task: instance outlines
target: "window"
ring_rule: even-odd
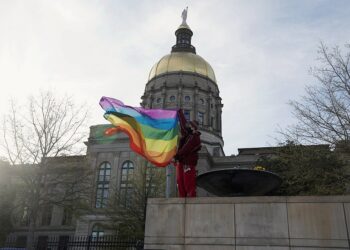
[[[200,104],[203,105],[204,105],[205,101],[204,103],[204,99],[201,98],[200,100]]]
[[[215,147],[213,150],[213,156],[220,156],[220,147]]]
[[[130,161],[125,161],[122,165],[121,173],[120,192],[121,197],[125,198],[125,205],[127,205],[128,201],[127,197],[129,197],[132,195],[133,187],[131,180],[132,181],[134,170],[134,164]]]
[[[25,248],[26,246],[27,240],[27,236],[18,236],[16,239],[16,247],[21,248]]]
[[[29,224],[28,209],[28,207],[24,205],[23,206],[21,213],[21,216],[19,218],[19,225],[22,226],[28,226]]]
[[[197,115],[197,119],[199,124],[202,125],[203,125],[204,117],[204,113],[202,112],[198,112]]]
[[[111,172],[111,166],[109,162],[104,162],[100,165],[99,169],[97,183],[96,198],[96,202],[95,207],[98,208],[102,208],[106,207],[109,191],[109,184]]]
[[[60,250],[64,250],[68,249],[69,237],[68,235],[61,235],[60,237],[59,235],[58,249]]]
[[[189,102],[191,100],[190,96],[185,96],[184,98],[185,102]]]
[[[184,110],[184,115],[186,120],[189,121],[190,121],[190,110]]]
[[[161,103],[162,98],[161,100],[161,98],[157,98],[156,103],[159,103],[157,104]]]
[[[214,106],[212,102],[211,104],[211,108],[215,107]]]
[[[52,214],[53,207],[51,206],[47,206],[43,208],[42,217],[41,225],[45,226],[49,226],[51,222]]]
[[[148,166],[146,169],[146,192],[150,198],[157,197],[159,194],[159,187],[157,187],[157,186],[154,179],[159,177],[157,174],[157,170],[159,173],[159,169],[161,168],[157,168],[153,166]]]
[[[170,101],[173,102],[177,99],[176,98],[173,94],[171,97],[170,95]]]
[[[71,225],[72,219],[72,213],[69,209],[65,208],[64,208],[62,221],[62,225]]]
[[[104,236],[104,232],[103,228],[99,225],[94,225],[92,231],[91,236],[94,238],[100,237]]]
[[[48,246],[48,236],[39,236],[38,238],[37,245],[37,249],[49,249],[47,248]]]
[[[211,126],[214,127],[214,121],[215,121],[213,116],[212,118],[211,116]]]

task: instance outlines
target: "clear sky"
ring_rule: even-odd
[[[200,0],[195,1],[175,0],[170,1],[64,0],[57,1],[41,0],[0,0],[0,116],[9,110],[9,101],[11,97],[19,100],[43,90],[50,89],[62,94],[66,93],[73,96],[79,102],[85,102],[91,109],[90,125],[104,123],[103,112],[97,103],[102,95],[118,98],[130,105],[139,106],[150,68],[164,55],[168,54],[175,41],[174,32],[181,22],[181,12],[187,5],[189,9],[187,22],[193,31],[193,44],[197,49],[197,53],[208,61],[214,69],[223,101],[223,133],[226,155],[236,153],[237,148],[274,145],[277,127],[284,127],[293,122],[291,110],[287,103],[291,99],[297,99],[302,95],[305,85],[316,82],[308,73],[309,67],[317,64],[317,47],[322,40],[329,46],[342,45],[350,42],[350,1],[346,0],[289,0],[278,1],[244,0],[237,1],[227,0]]]

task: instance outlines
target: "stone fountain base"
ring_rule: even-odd
[[[280,186],[281,182],[281,178],[277,175],[269,171],[232,168],[234,169],[228,169],[218,170],[207,172],[198,176],[197,179],[197,185],[202,188],[214,195],[221,197],[244,196],[258,196],[267,194],[276,189]]]

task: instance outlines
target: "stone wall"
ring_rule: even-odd
[[[256,249],[263,250],[292,249],[296,250],[337,249],[349,249],[350,196],[301,196],[297,197],[236,197],[230,198],[212,197],[185,199],[178,198],[166,199],[149,199],[147,209],[145,240],[145,249],[203,250],[207,249],[216,250],[247,250]]]

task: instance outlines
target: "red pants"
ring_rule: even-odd
[[[178,189],[179,197],[196,197],[196,173],[195,166],[185,165],[181,163],[177,163],[176,166],[176,173]]]

